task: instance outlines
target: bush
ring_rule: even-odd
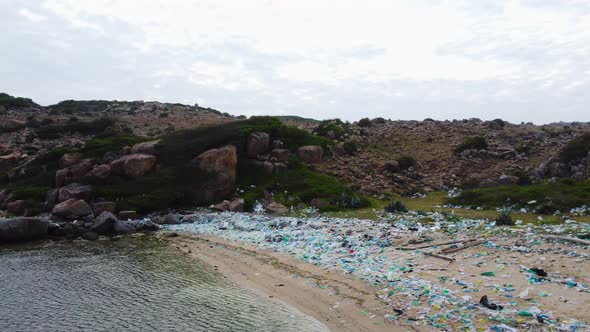
[[[356,209],[368,206],[369,205],[368,201],[361,196],[346,192],[343,192],[339,194],[337,201],[337,206],[342,209]]]
[[[159,114],[159,118],[165,118],[169,117],[169,114],[165,112]]]
[[[514,176],[518,177],[518,181],[517,184],[520,185],[528,185],[532,183],[532,179],[530,177],[528,173],[522,170],[515,170],[511,172],[513,176]]]
[[[346,152],[347,154],[351,155],[355,154],[358,150],[358,146],[357,146],[356,142],[352,141],[348,141],[343,144],[343,148]]]
[[[414,167],[416,165],[416,161],[413,157],[407,156],[403,156],[397,159],[400,170],[406,170],[410,168],[410,167]]]
[[[580,159],[586,158],[590,150],[590,132],[572,139],[569,143],[564,146],[560,152],[560,160],[566,163]]]
[[[31,200],[44,201],[46,196],[47,191],[51,188],[43,186],[25,185],[16,185],[10,188],[11,192],[14,196],[15,199],[20,200]]]
[[[529,155],[530,153],[530,146],[529,146],[522,144],[523,145],[519,145],[513,149],[518,153],[521,154]]]
[[[508,209],[503,209],[499,215],[495,220],[497,226],[510,226],[514,225],[514,221],[512,219],[511,215],[511,211]]]
[[[386,120],[385,119],[381,117],[376,117],[378,118],[373,119],[373,123],[376,124],[385,124],[386,122]]]
[[[132,146],[138,143],[144,142],[149,139],[143,137],[130,135],[119,135],[105,138],[97,138],[90,140],[86,142],[85,146],[77,151],[83,154],[87,158],[102,158],[104,154],[110,151],[116,152],[121,150],[124,146]]]
[[[39,128],[35,131],[40,139],[56,139],[62,137],[66,133],[79,133],[83,135],[95,135],[104,132],[109,127],[115,124],[115,119],[105,117],[89,121],[70,121],[62,125],[51,125]]]
[[[358,126],[363,127],[371,127],[372,125],[372,123],[370,119],[368,118],[364,118],[358,121]]]
[[[80,112],[101,112],[105,111],[112,102],[103,100],[78,101],[72,100],[66,100],[54,105],[49,106],[48,108],[53,111],[60,112],[67,114],[74,114]]]
[[[503,120],[498,118],[491,121],[492,122],[493,122],[497,124],[500,128],[504,128],[506,124],[507,123]]]
[[[408,212],[408,210],[405,204],[400,200],[393,200],[395,201],[390,201],[384,208],[385,211],[391,213],[403,213]]]
[[[528,185],[509,185],[481,188],[477,188],[463,191],[460,196],[453,198],[447,199],[446,203],[465,206],[499,207],[504,206],[509,201],[512,207],[523,207],[532,208],[527,202],[534,201],[538,202],[537,209],[539,213],[552,213],[557,210],[564,211],[585,205],[590,201],[590,180],[580,182],[568,183],[564,181],[559,181],[552,183],[546,182]]]
[[[343,122],[339,119],[335,119],[331,120],[325,120],[319,123],[317,127],[312,131],[317,135],[325,137],[330,137],[336,139],[342,138],[345,134],[350,133],[350,129],[348,125]]]
[[[19,97],[14,97],[5,93],[0,93],[0,106],[3,106],[9,108],[18,108],[31,107],[40,106],[31,100],[32,99]]]
[[[465,138],[463,142],[457,146],[454,150],[454,153],[458,154],[464,151],[469,149],[473,149],[480,150],[487,149],[488,145],[486,140],[484,137],[480,136],[475,136],[473,137],[469,137]]]

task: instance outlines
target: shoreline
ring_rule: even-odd
[[[361,280],[355,280],[339,272],[328,270],[279,254],[215,237],[185,233],[178,237],[170,238],[170,242],[182,253],[205,263],[213,269],[239,286],[259,293],[270,298],[286,303],[323,324],[331,331],[431,331],[426,326],[394,325],[384,321],[383,305],[379,300],[370,286]]]

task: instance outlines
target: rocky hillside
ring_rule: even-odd
[[[555,177],[570,177],[580,180],[588,177],[587,165],[590,148],[590,123],[554,124],[538,126],[531,124],[511,124],[501,120],[483,121],[476,119],[457,121],[390,121],[382,119],[364,120],[350,124],[335,120],[322,122],[319,126],[300,125],[321,135],[334,139],[336,143],[332,151],[332,157],[317,167],[323,172],[331,175],[367,193],[378,194],[393,192],[404,194],[445,190],[454,187],[474,187],[513,184],[527,184],[533,181]]]
[[[319,121],[297,117],[257,118],[234,117],[209,108],[152,102],[86,101],[65,101],[45,108],[30,100],[1,94],[0,100],[0,208],[15,214],[33,215],[45,211],[62,218],[79,217],[86,213],[93,214],[97,204],[123,214],[148,213],[155,210],[215,204],[217,209],[253,209],[257,200],[270,211],[286,212],[289,207],[303,208],[310,205],[326,211],[370,206],[369,195],[385,199],[394,194],[410,195],[459,187],[469,188],[542,183],[556,177],[572,179],[565,189],[588,177],[588,154],[590,150],[590,125],[586,123],[555,124],[539,126],[531,124],[511,124],[501,120],[483,121],[477,119],[445,121],[389,121],[381,118],[348,123],[337,120]],[[575,204],[585,201],[585,196],[577,194]],[[501,204],[505,196],[493,198]]]

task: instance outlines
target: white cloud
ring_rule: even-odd
[[[590,103],[585,91],[590,85],[590,2],[574,0],[477,0],[368,0],[361,2],[353,0],[247,0],[39,0],[37,8],[19,9],[18,14],[32,21],[64,22],[78,34],[126,48],[122,50],[104,49],[101,54],[119,53],[116,65],[104,63],[130,72],[145,70],[150,79],[145,86],[150,89],[161,79],[167,84],[158,84],[158,95],[163,95],[176,84],[184,84],[207,96],[198,96],[212,102],[222,99],[221,106],[232,107],[243,105],[268,112],[309,109],[312,113],[338,104],[338,112],[348,112],[351,119],[358,107],[349,107],[343,100],[376,101],[375,109],[386,109],[402,100],[403,106],[421,108],[429,102],[451,101],[469,113],[469,107],[497,103],[520,110],[525,102],[535,106],[535,110],[552,105],[567,105],[571,99]],[[84,46],[67,39],[67,33],[63,41],[53,43],[69,51]],[[220,98],[230,91],[231,98]],[[188,95],[181,98],[198,98]]]
[[[21,8],[18,13],[23,17],[35,23],[41,22],[47,19],[45,16],[35,13],[25,8]]]

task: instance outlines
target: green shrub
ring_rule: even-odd
[[[169,114],[165,112],[159,114],[159,118],[165,118],[169,117]]]
[[[406,170],[410,168],[410,167],[414,167],[416,165],[416,161],[413,157],[409,156],[402,156],[397,159],[400,170]]]
[[[342,138],[345,134],[350,133],[349,125],[343,122],[339,119],[335,119],[331,120],[327,120],[321,121],[313,131],[317,135],[324,137],[331,137],[337,139]]]
[[[532,183],[532,179],[530,177],[528,173],[522,170],[515,170],[511,172],[512,175],[518,177],[518,181],[517,184],[522,185],[528,185]]]
[[[566,163],[587,157],[590,150],[590,132],[572,139],[569,143],[564,146],[560,152],[560,160]]]
[[[343,144],[343,148],[346,152],[347,154],[351,155],[355,154],[358,150],[358,146],[356,142],[352,141],[348,141]]]
[[[73,114],[81,112],[101,112],[105,111],[112,102],[103,100],[76,101],[74,100],[66,100],[54,105],[47,107],[51,110],[68,114]]]
[[[474,149],[478,150],[487,149],[488,145],[486,140],[484,137],[480,136],[476,136],[472,137],[466,137],[462,143],[457,146],[453,151],[457,154],[469,149]]]
[[[386,120],[385,119],[381,117],[378,117],[372,120],[374,121],[371,121],[375,124],[385,124],[386,122]]]
[[[19,97],[14,97],[5,93],[0,93],[0,106],[4,106],[8,108],[18,108],[31,107],[40,106],[31,100],[32,99]]]
[[[87,141],[84,147],[76,151],[83,154],[87,158],[102,158],[104,154],[111,151],[116,152],[120,151],[123,147],[128,146],[132,146],[138,143],[144,142],[148,140],[147,138],[138,136],[128,135],[118,135],[105,138],[97,138]]]
[[[518,153],[521,154],[529,155],[530,153],[530,146],[522,144],[523,145],[519,145],[513,149]]]
[[[79,133],[85,135],[94,135],[102,133],[109,127],[115,124],[115,119],[104,117],[90,121],[70,121],[62,125],[56,124],[43,127],[37,129],[36,132],[39,138],[44,139],[56,139],[61,137],[67,133]]]
[[[408,210],[405,204],[400,200],[393,200],[395,201],[390,201],[384,208],[385,211],[391,213],[403,213],[408,212]]]
[[[512,220],[511,213],[510,209],[503,209],[495,220],[497,226],[510,226],[514,225],[514,221]]]
[[[358,121],[358,126],[363,127],[371,127],[372,125],[372,123],[370,119],[368,118],[363,118]]]
[[[10,188],[11,192],[14,196],[15,199],[20,200],[31,200],[44,201],[46,196],[47,191],[51,188],[44,186],[27,185],[19,184],[21,185],[16,185]]]
[[[500,128],[504,128],[506,124],[507,123],[503,120],[498,118],[491,121],[492,122],[493,122],[497,124]]]

